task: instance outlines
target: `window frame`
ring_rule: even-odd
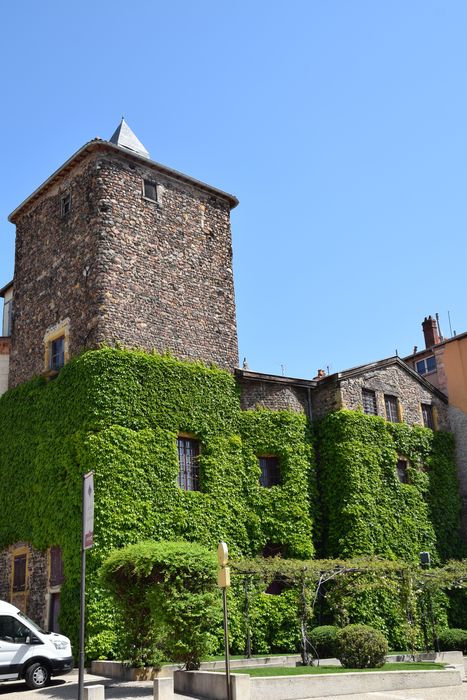
[[[416,371],[420,376],[424,376],[427,374],[431,374],[437,372],[437,364],[435,355],[434,354],[420,360],[416,361],[415,366]],[[428,361],[433,360],[434,368],[430,369],[428,367]],[[424,369],[422,372],[418,366],[421,365]]]
[[[157,204],[159,203],[159,198],[158,187],[157,182],[148,178],[143,178],[142,183],[142,195],[145,200],[153,202]],[[154,197],[148,195],[147,187],[154,189]]]
[[[378,409],[376,393],[374,390],[366,388],[367,387],[362,387],[361,394],[362,392],[362,405],[363,411],[365,415],[378,415]],[[370,411],[366,410],[365,399],[371,399],[373,403],[374,411]]]
[[[270,488],[281,485],[281,474],[280,461],[278,456],[273,454],[259,454],[257,456],[260,473],[259,482],[261,487],[266,488]]]
[[[433,404],[430,404],[422,402],[420,403],[423,425],[424,427],[430,429],[434,431],[435,429],[435,410]]]
[[[65,364],[65,334],[63,334],[49,341],[49,370],[59,371]],[[59,343],[61,343],[61,347],[57,350],[55,346]]]
[[[69,359],[70,332],[69,327],[69,320],[68,318],[55,326],[47,330],[44,336],[44,373],[48,376],[55,376],[68,361]],[[52,343],[63,337],[64,338],[63,359],[63,366],[56,368],[52,367]]]
[[[394,395],[388,394],[384,394],[385,409],[386,421],[393,423],[401,423],[400,410],[400,406],[398,397]],[[393,407],[395,414],[393,418]]]
[[[201,444],[198,438],[192,435],[180,433],[177,437],[178,473],[177,480],[177,484],[180,489],[187,492],[192,491],[200,491],[200,466]],[[188,453],[189,455],[188,460],[186,448],[188,446],[196,449],[190,449]],[[185,450],[184,456],[181,447]]]
[[[65,192],[61,197],[61,201],[60,205],[61,209],[61,217],[63,218],[67,217],[70,213],[72,208],[72,199],[71,192]]]

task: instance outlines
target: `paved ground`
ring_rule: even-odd
[[[65,676],[53,679],[51,685],[44,689],[32,691],[28,689],[24,683],[12,682],[0,684],[0,699],[4,696],[5,700],[76,700],[78,680],[77,670]],[[460,686],[415,690],[385,691],[314,698],[308,700],[467,700],[467,681]],[[106,700],[151,700],[153,696],[153,681],[131,682],[124,683],[94,675],[86,674],[85,679],[85,685],[102,684],[106,686],[105,696]],[[189,696],[174,694],[174,700],[190,700]]]
[[[49,686],[41,690],[29,690],[23,682],[0,683],[0,698],[7,700],[76,700],[78,693],[78,674],[76,670],[60,678],[53,678]],[[151,700],[153,696],[153,681],[131,682],[125,683],[94,675],[85,674],[85,686],[89,685],[102,684],[106,686],[105,696],[106,700]],[[187,700],[187,696],[175,694],[173,700]]]

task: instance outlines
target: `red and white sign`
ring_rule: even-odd
[[[94,514],[94,493],[93,472],[90,472],[84,475],[83,496],[83,524],[84,528],[83,537],[83,549],[89,549],[93,546]]]

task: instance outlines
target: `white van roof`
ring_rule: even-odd
[[[19,612],[19,609],[11,604],[5,601],[0,601],[0,614],[15,614]]]

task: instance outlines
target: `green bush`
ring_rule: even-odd
[[[216,555],[200,545],[184,542],[156,542],[146,541],[112,552],[102,565],[102,580],[114,596],[116,602],[122,609],[126,622],[126,651],[131,663],[137,666],[160,663],[163,659],[184,664],[187,669],[198,669],[201,659],[214,651],[215,639],[212,631],[215,626],[221,624],[221,599],[216,580]]]
[[[467,630],[456,628],[450,628],[439,631],[438,638],[441,651],[461,651],[465,654],[467,654]]]
[[[355,624],[342,628],[337,635],[337,657],[345,668],[375,668],[380,667],[384,664],[386,656],[388,652],[388,644],[383,634],[379,631],[365,625]]]
[[[313,656],[317,655],[320,658],[332,658],[336,656],[337,651],[337,647],[336,643],[337,639],[338,628],[331,625],[324,625],[313,628],[309,636],[309,640],[312,646]]]

